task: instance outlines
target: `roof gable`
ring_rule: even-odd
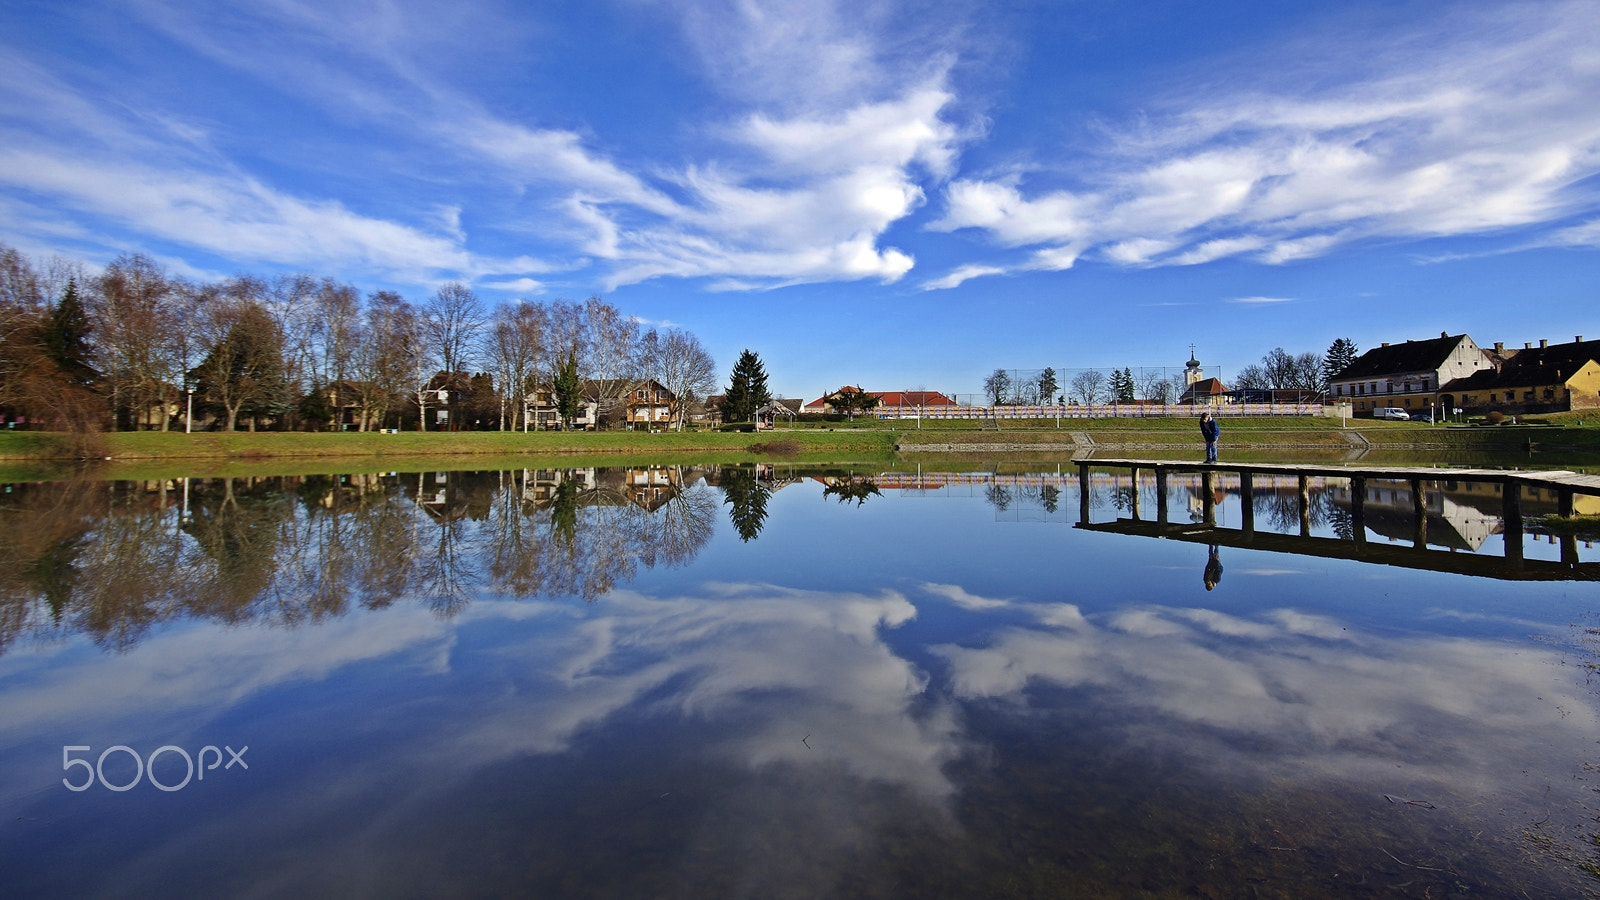
[[[1378,377],[1396,374],[1435,371],[1441,368],[1462,341],[1469,338],[1463,334],[1388,345],[1368,350],[1347,367],[1328,380],[1339,381]]]

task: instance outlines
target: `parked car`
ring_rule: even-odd
[[[1432,417],[1427,413],[1414,413],[1410,415],[1410,421],[1425,422],[1432,422]]]
[[[1410,413],[1406,410],[1402,408],[1377,408],[1372,412],[1375,419],[1385,420],[1410,421]]]

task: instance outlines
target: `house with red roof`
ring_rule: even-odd
[[[923,408],[957,406],[956,402],[939,391],[905,391],[865,392],[878,398],[880,406]],[[835,412],[830,399],[844,393],[855,393],[863,389],[847,385],[839,390],[806,404],[804,411],[815,413],[831,413]]]

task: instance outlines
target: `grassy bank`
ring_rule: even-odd
[[[705,452],[739,452],[756,443],[769,440],[771,436],[740,433],[698,432],[659,434],[620,432],[542,432],[525,434],[509,432],[405,433],[212,433],[188,435],[180,433],[127,432],[98,435],[91,447],[94,453],[79,453],[65,435],[23,432],[0,433],[0,460],[84,459],[95,456],[120,461],[143,459],[281,459],[341,457],[397,458],[423,456],[441,457],[478,455],[511,456],[526,454],[581,454]],[[886,449],[893,445],[891,432],[839,432],[817,431],[786,435],[801,445],[801,452]]]
[[[0,462],[10,467],[48,462],[108,461],[123,464],[187,460],[192,468],[263,461],[330,460],[396,469],[402,461],[492,457],[510,460],[525,456],[612,457],[621,455],[656,458],[728,454],[749,458],[751,446],[784,442],[779,452],[758,449],[754,456],[763,458],[832,455],[837,458],[926,449],[990,452],[1049,451],[1090,446],[1186,450],[1200,444],[1193,418],[1118,419],[1052,420],[1009,420],[998,430],[981,427],[976,420],[916,424],[907,421],[861,420],[856,427],[785,429],[761,434],[696,431],[678,433],[602,432],[326,433],[109,433],[86,439],[45,432],[0,432]],[[1335,452],[1355,447],[1479,451],[1523,450],[1600,453],[1600,423],[1486,427],[1454,427],[1352,420],[1349,428],[1330,418],[1223,419],[1223,445],[1233,451],[1292,449]]]

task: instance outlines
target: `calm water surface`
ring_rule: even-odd
[[[1404,485],[1370,486],[1365,542],[1418,555],[1387,564],[1208,543],[1205,519],[1236,528],[1242,510],[1225,480],[1206,504],[1197,481],[1169,484],[1169,519],[1197,530],[1163,539],[1080,527],[1077,479],[1048,465],[1011,474],[708,466],[9,485],[0,502],[0,894],[8,896],[1089,897],[1549,897],[1594,895],[1600,788],[1600,618],[1599,547],[1528,535],[1527,563],[1578,559],[1567,581],[1457,574],[1450,559],[1504,557],[1498,499],[1463,484],[1430,492],[1424,550]],[[1293,485],[1256,484],[1256,530],[1326,540],[1351,538],[1348,485],[1316,483],[1304,522]],[[1153,511],[1155,486],[1105,474],[1091,484],[1091,526]]]

